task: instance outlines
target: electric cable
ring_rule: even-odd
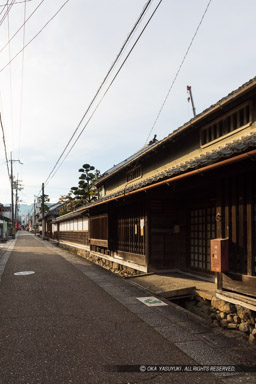
[[[72,145],[67,153],[59,166],[52,175],[50,179],[49,180],[49,175],[47,179],[48,181],[46,184],[52,179],[59,169],[79,139],[95,113],[112,85],[123,67],[130,55],[133,50],[137,44],[142,35],[152,19],[163,0],[160,0],[158,4],[152,13],[150,17],[145,25],[134,43],[126,56],[118,70],[108,86],[106,90],[97,104],[88,120]]]
[[[23,49],[22,55],[22,59],[21,78],[21,85],[20,104],[20,110],[19,129],[19,133],[18,150],[18,154],[20,154],[20,148],[21,136],[22,118],[23,97],[23,92],[24,74],[24,53],[25,51]],[[25,26],[26,14],[26,0],[24,3],[24,20],[23,27],[24,25],[23,36],[23,48],[25,45],[25,34],[26,30]],[[40,5],[42,3],[41,1]]]
[[[39,31],[22,49],[5,65],[1,68],[0,73],[14,61],[23,51],[26,48],[31,44],[46,27],[59,13],[69,1],[70,0],[66,0],[62,5],[57,11],[47,22]]]
[[[12,0],[10,4],[8,3],[10,2],[7,2],[6,7],[7,8],[6,11],[0,21],[0,26],[1,26],[6,18],[9,14],[12,7],[16,1],[17,0]],[[1,15],[4,11],[4,7],[3,10],[1,13]]]
[[[15,6],[17,4],[21,4],[27,2],[34,1],[32,0],[25,0],[23,1],[15,2]],[[0,5],[0,7],[4,7],[9,4],[8,3]]]
[[[194,34],[187,49],[179,67],[176,73],[169,89],[166,95],[158,113],[154,122],[147,137],[145,144],[146,145],[152,132],[155,127],[158,120],[163,109],[170,94],[182,67],[187,57],[195,38],[202,23],[205,16],[212,1],[213,0],[209,0],[209,1],[203,14],[198,25]]]
[[[38,5],[32,12],[28,17],[26,20],[24,16],[24,21],[22,25],[20,27],[8,41],[0,50],[0,53],[4,50],[13,39],[20,31],[24,26],[24,30],[25,29],[25,25],[38,9],[42,4],[45,0],[42,0]],[[27,0],[23,2],[25,7],[25,14],[26,12],[26,4],[28,0]],[[23,42],[23,49],[24,47],[24,40]]]
[[[86,110],[79,123],[72,135],[55,164],[52,170],[48,176],[45,182],[45,184],[46,184],[53,173],[64,154],[75,135],[80,127],[84,119],[95,101],[101,90],[106,82],[114,67],[120,58],[125,48],[139,25],[149,6],[152,2],[152,0],[149,0],[144,7],[136,22],[122,46],[116,58],[109,69],[105,77],[104,78]]]
[[[13,120],[13,103],[12,84],[12,68],[10,64],[9,70],[10,68],[9,75],[10,94],[10,119],[11,123],[12,141],[12,146],[14,149],[14,139]],[[10,24],[9,11],[7,14],[8,38],[9,41],[10,33]],[[11,55],[11,46],[10,42],[8,46],[9,59],[10,61]]]

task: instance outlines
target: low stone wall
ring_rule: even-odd
[[[214,323],[215,321],[224,328],[235,329],[249,335],[249,342],[256,344],[256,312],[238,305],[229,303],[218,299],[214,297],[211,301],[212,312],[211,317]]]
[[[228,330],[235,330],[239,331],[248,336],[249,342],[256,345],[256,312],[238,305],[232,304],[214,297],[210,300],[205,299],[196,295],[187,300],[186,300],[183,306],[192,312],[197,314],[206,319],[211,321],[214,324]]]
[[[72,253],[84,258],[104,268],[109,270],[114,273],[118,274],[123,277],[131,276],[136,275],[144,273],[142,272],[137,270],[106,259],[105,259],[94,254],[91,254],[89,250],[86,250],[78,248],[73,247],[63,243],[58,245],[60,246],[60,247],[69,251]]]

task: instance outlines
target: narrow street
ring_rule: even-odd
[[[256,353],[248,345],[248,353],[231,338],[227,338],[201,324],[183,310],[178,310],[173,304],[150,308],[136,299],[150,295],[135,287],[127,281],[101,268],[22,231],[18,234],[16,242],[1,278],[0,287],[0,306],[1,310],[0,329],[1,344],[0,359],[0,384],[39,384],[140,383],[250,383],[256,382],[254,373],[232,373],[225,376],[204,372],[197,373],[171,372],[120,372],[120,366],[161,365],[167,366],[180,365],[228,365],[249,363],[255,361]],[[30,271],[35,273],[26,275],[15,275],[16,272]],[[2,259],[5,254],[1,251]]]

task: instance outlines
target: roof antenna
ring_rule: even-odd
[[[195,118],[196,115],[196,110],[195,108],[193,99],[192,95],[192,91],[191,87],[192,88],[191,86],[187,86],[187,93],[189,94],[188,101],[189,102],[191,101],[193,113]]]

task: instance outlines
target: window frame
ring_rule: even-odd
[[[236,133],[248,127],[252,124],[252,102],[248,101],[241,104],[227,113],[223,115],[219,118],[214,120],[210,123],[202,127],[200,131],[200,147],[203,148],[208,146],[223,139]],[[243,116],[243,123],[241,126],[241,111]]]

